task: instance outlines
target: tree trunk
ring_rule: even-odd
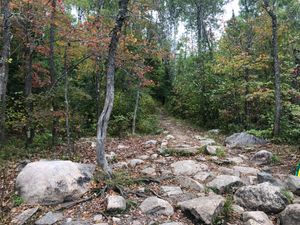
[[[0,113],[0,144],[1,146],[4,142],[5,138],[5,123],[6,113],[5,115],[6,107],[6,93],[7,89],[8,73],[9,68],[8,63],[9,58],[10,54],[10,45],[11,41],[10,28],[10,15],[9,0],[4,0],[2,1],[3,13],[3,32],[3,48],[1,53],[0,64],[0,102],[1,106]]]
[[[66,121],[66,125],[67,143],[67,150],[70,157],[72,152],[71,149],[71,137],[69,119],[70,115],[69,110],[69,84],[67,60],[67,47],[68,49],[67,45],[65,48],[64,59],[64,65],[65,83],[64,97],[65,99],[65,107]]]
[[[275,80],[275,113],[274,128],[273,130],[274,136],[278,136],[280,134],[280,130],[281,110],[282,109],[281,102],[281,87],[280,82],[281,84],[280,77],[280,69],[278,53],[278,29],[277,16],[274,12],[272,8],[270,7],[269,0],[264,0],[264,7],[267,12],[271,18],[272,22],[272,38],[273,58],[273,64]]]
[[[50,46],[49,47],[50,50],[49,55],[49,69],[51,81],[51,87],[52,89],[56,82],[55,66],[54,55],[55,35],[55,23],[56,5],[56,0],[52,0],[51,5],[52,9],[51,14],[51,19],[50,17],[51,22],[50,26],[49,39]],[[51,103],[52,101],[52,110],[53,114],[52,121],[52,146],[54,146],[56,142],[57,131],[56,133],[56,131],[58,123],[55,113],[57,110],[57,106],[55,103],[54,99],[52,97]]]
[[[142,81],[140,81],[138,87],[136,96],[136,100],[135,105],[133,117],[132,130],[132,134],[135,135],[136,126],[136,122],[137,114],[139,103],[140,95],[140,91],[142,83]]]
[[[96,147],[97,157],[97,162],[106,173],[111,177],[112,175],[112,171],[106,159],[105,154],[105,145],[107,132],[107,128],[113,106],[114,98],[114,85],[115,65],[115,61],[117,48],[120,36],[120,32],[126,18],[128,9],[128,4],[129,0],[119,0],[119,11],[114,29],[112,31],[111,41],[109,47],[106,76],[107,76],[107,80],[106,95],[104,107],[102,112],[98,120],[97,129],[97,143]]]

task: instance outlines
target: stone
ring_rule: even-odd
[[[170,222],[161,224],[162,225],[185,225],[183,223],[179,222]]]
[[[49,212],[45,214],[45,215],[35,222],[36,225],[51,225],[63,219],[63,214],[61,213],[57,213]]]
[[[156,145],[157,143],[157,141],[155,140],[149,140],[145,142],[144,145],[147,146]]]
[[[253,185],[257,184],[257,176],[244,176],[241,178],[243,182],[247,185]]]
[[[181,194],[183,193],[180,187],[176,186],[161,186],[161,190],[165,195],[170,196],[174,195]]]
[[[112,165],[112,168],[117,169],[123,169],[128,168],[128,163],[123,161],[124,162],[119,162]]]
[[[162,215],[170,216],[174,214],[174,210],[172,206],[166,201],[157,197],[149,197],[143,201],[140,206],[140,208],[142,212],[147,214]]]
[[[268,213],[278,213],[285,209],[285,208],[288,203],[288,199],[282,194],[280,187],[274,186],[267,182],[261,184],[242,187],[237,190],[234,196],[235,202],[239,205],[245,208],[252,210],[259,210]]]
[[[205,182],[209,179],[213,177],[213,175],[209,172],[198,172],[193,178],[200,182]]]
[[[257,169],[252,167],[250,167],[234,166],[233,168],[234,172],[237,172],[241,174],[242,175],[252,175],[257,176],[257,173],[261,172]]]
[[[197,163],[196,161],[190,160],[184,160],[182,161],[178,161],[171,164],[171,166],[172,170],[175,175],[184,175],[191,176],[196,174],[197,172],[202,171],[208,170],[208,166],[204,164]]]
[[[226,159],[232,164],[234,164],[238,165],[243,163],[245,161],[240,157],[231,157]]]
[[[205,152],[210,155],[216,155],[217,154],[217,150],[222,148],[219,146],[207,145],[206,148]]]
[[[179,146],[175,146],[177,147],[172,147],[168,150],[172,150],[170,151],[180,154],[192,155],[197,153],[198,152],[198,148],[189,146],[190,147]]]
[[[147,155],[142,155],[137,158],[144,160],[147,160],[151,157]]]
[[[22,225],[26,223],[38,210],[40,208],[36,207],[33,207],[35,208],[31,208],[26,210],[19,214],[14,218],[12,219],[11,223],[17,225]]]
[[[231,168],[223,167],[218,167],[218,171],[222,174],[227,175],[239,176],[238,177],[240,176],[240,172],[232,169]]]
[[[244,184],[240,178],[235,176],[225,175],[220,175],[206,185],[208,187],[214,190],[219,194],[228,193],[234,192],[237,188],[243,186]]]
[[[300,204],[291,204],[290,206],[289,204],[283,212],[281,212],[280,217],[281,225],[299,225],[300,223]]]
[[[245,209],[240,206],[236,204],[233,204],[232,207],[232,211],[239,215],[243,214],[245,210],[243,210]]]
[[[245,212],[242,214],[243,222],[244,220],[244,225],[273,225],[273,224],[265,213],[261,211],[247,211],[249,212]]]
[[[98,214],[94,216],[93,219],[94,222],[101,222],[103,220],[103,216],[100,214]]]
[[[204,192],[205,188],[204,186],[197,181],[189,177],[185,176],[180,176],[176,177],[176,179],[177,183],[179,183],[181,187],[197,191],[202,192]]]
[[[95,165],[74,163],[70,161],[48,161],[39,161],[27,164],[25,168],[18,174],[16,181],[16,187],[19,194],[26,203],[31,204],[39,204],[44,205],[57,204],[66,201],[70,201],[78,199],[89,190],[89,183],[92,178],[95,169]]]
[[[144,160],[140,159],[132,159],[128,161],[129,166],[133,168],[137,166],[138,165],[140,165],[144,163]]]
[[[300,196],[300,177],[291,175],[289,176],[288,176],[286,180],[286,184],[287,188],[293,192],[295,194],[299,196]]]
[[[200,145],[203,146],[212,145],[216,143],[213,139],[201,139],[203,140],[199,140]]]
[[[150,158],[153,159],[157,159],[158,158],[158,154],[154,153],[156,154],[152,154]]]
[[[72,221],[74,220],[67,221],[61,225],[92,225],[90,222],[82,220],[78,219],[80,220],[78,220]]]
[[[231,147],[229,148],[239,147],[243,147],[257,145],[263,145],[267,143],[264,139],[258,138],[252,135],[245,132],[241,132],[243,133],[236,133],[226,138],[225,141],[226,146]]]
[[[152,176],[155,176],[156,175],[156,171],[155,168],[149,167],[145,168],[141,171],[144,175]]]
[[[278,179],[274,178],[270,173],[262,172],[261,172],[257,174],[257,179],[258,183],[261,183],[268,182],[276,186],[282,186],[282,187],[284,186],[282,182]]]
[[[126,146],[122,144],[119,144],[117,147],[117,149],[128,149],[129,147],[130,146]]]
[[[123,210],[123,212],[126,208],[126,200],[121,196],[112,195],[107,197],[107,209],[108,211]]]
[[[112,162],[116,160],[117,156],[115,152],[110,152],[110,154],[106,154],[105,156],[108,162]]]
[[[255,163],[255,164],[262,165],[267,165],[271,163],[273,155],[271,152],[264,150],[262,150],[258,152],[252,157],[251,161]]]
[[[178,205],[183,212],[187,212],[194,216],[196,220],[200,222],[204,222],[206,224],[212,224],[217,217],[223,212],[223,208],[225,201],[225,200],[222,196],[216,195],[212,195],[210,196],[202,197],[182,202],[179,202]]]
[[[208,133],[215,134],[219,134],[220,133],[220,129],[212,129],[208,131]]]
[[[171,199],[176,203],[185,201],[193,199],[198,197],[200,197],[195,194],[196,193],[191,193],[188,192],[180,194],[170,196]]]
[[[167,135],[165,139],[168,140],[174,140],[176,138],[174,136],[169,134],[170,135]]]

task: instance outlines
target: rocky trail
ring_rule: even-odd
[[[192,128],[183,122],[162,114],[161,119],[162,134],[154,136],[132,137],[121,139],[109,139],[107,147],[107,156],[115,172],[115,177],[110,180],[90,163],[95,165],[95,143],[93,138],[82,139],[76,143],[76,155],[73,160],[85,164],[80,164],[63,161],[42,161],[28,164],[21,172],[20,166],[14,167],[14,181],[9,184],[12,189],[15,184],[25,202],[11,210],[9,214],[10,221],[5,224],[39,224],[88,225],[123,224],[142,225],[158,224],[171,225],[207,224],[266,225],[272,224],[300,225],[300,189],[300,178],[291,175],[291,164],[296,165],[299,158],[289,146],[277,146],[243,133],[227,138],[225,147],[225,137],[220,134],[218,130],[202,132]],[[36,161],[43,157],[37,156],[30,161]],[[48,159],[55,159],[50,155]]]

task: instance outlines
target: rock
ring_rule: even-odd
[[[205,152],[210,155],[216,155],[218,150],[222,149],[221,148],[220,146],[207,145],[206,147],[206,151]]]
[[[94,216],[93,219],[94,222],[101,222],[103,220],[103,216],[100,214],[98,214]]]
[[[183,193],[180,187],[176,186],[161,186],[161,190],[165,195],[170,196],[174,195],[181,194]]]
[[[216,195],[211,195],[213,196],[202,197],[182,202],[178,203],[178,205],[181,209],[182,211],[187,212],[194,216],[196,220],[203,222],[206,224],[212,224],[217,217],[222,213],[225,200],[222,196]]]
[[[300,204],[290,204],[292,205],[288,205],[284,211],[280,214],[280,220],[282,225],[299,225],[300,223]]]
[[[31,162],[29,159],[24,159],[26,160],[22,160],[21,163],[20,161],[16,169],[16,172],[20,172],[25,166]]]
[[[154,153],[156,154],[152,154],[151,157],[151,159],[157,159],[158,158],[158,154]]]
[[[78,219],[80,220],[74,220],[76,221],[70,220],[72,221],[67,221],[61,225],[92,225],[90,222],[82,220]]]
[[[263,145],[267,143],[266,141],[260,138],[258,138],[252,135],[245,132],[241,132],[243,133],[236,133],[225,139],[225,145],[231,148],[238,147],[243,147],[257,145]]]
[[[167,135],[165,139],[168,140],[174,140],[176,138],[172,135]]]
[[[172,169],[174,174],[177,175],[184,175],[191,176],[195,174],[200,171],[203,171],[208,170],[208,166],[204,164],[197,163],[196,161],[190,160],[184,160],[182,161],[178,161],[171,164]]]
[[[299,196],[300,196],[300,177],[295,176],[291,175],[286,179],[286,184],[287,188],[293,192],[295,194]]]
[[[239,176],[238,177],[240,176],[240,172],[226,167],[218,167],[218,171],[222,174],[227,175]]]
[[[147,160],[151,157],[147,155],[142,155],[137,158],[144,160]]]
[[[117,149],[128,149],[129,147],[122,144],[119,144],[117,147]]]
[[[257,164],[260,165],[265,165],[270,164],[272,159],[273,155],[271,152],[264,150],[262,150],[258,152],[252,157],[251,161],[252,161]]]
[[[219,134],[220,133],[220,129],[212,129],[208,131],[208,133],[215,134]]]
[[[157,141],[155,140],[149,140],[145,142],[144,145],[147,146],[156,145],[157,143]]]
[[[252,210],[258,210],[263,211],[267,213],[277,213],[281,212],[285,208],[288,203],[287,199],[281,192],[280,188],[269,183],[264,183],[256,185],[242,187],[237,190],[234,196],[235,202],[239,205],[245,208]]]
[[[181,187],[197,191],[202,192],[204,192],[205,188],[204,186],[197,181],[189,177],[185,176],[180,176],[176,177],[176,179],[177,183],[179,183]]]
[[[128,161],[129,166],[133,168],[136,167],[136,166],[144,163],[144,160],[140,159],[132,159]]]
[[[12,219],[11,223],[17,225],[22,225],[26,223],[38,210],[40,208],[36,207],[35,208],[31,208],[24,211],[18,215],[14,218]]]
[[[140,221],[134,220],[136,221],[133,221],[131,225],[143,225]]]
[[[240,178],[235,176],[225,175],[220,175],[206,185],[208,187],[216,191],[220,194],[233,192],[239,187],[243,186],[244,184]]]
[[[110,154],[106,154],[105,156],[108,162],[112,162],[116,160],[117,158],[117,156],[115,152],[111,152]]]
[[[231,157],[226,159],[232,164],[237,164],[238,165],[243,163],[245,161],[240,157]]]
[[[166,201],[162,199],[155,197],[149,197],[143,201],[140,206],[140,210],[141,209],[143,213],[149,214],[153,214],[170,216],[174,214],[174,210],[172,206]]]
[[[244,212],[242,216],[244,223],[244,225],[273,225],[273,224],[265,213],[261,211],[250,211],[248,212]]]
[[[269,173],[263,172],[261,172],[257,174],[257,179],[258,183],[261,183],[268,182],[276,186],[280,186],[282,187],[284,186],[282,182],[279,180],[275,178]]]
[[[250,167],[234,166],[233,168],[234,172],[237,172],[241,174],[242,175],[252,175],[257,176],[257,173],[261,172],[257,169],[252,167]]]
[[[203,139],[199,141],[200,145],[203,146],[212,145],[216,143],[213,139]]]
[[[197,198],[198,196],[194,193],[190,193],[186,192],[188,193],[184,193],[170,196],[171,199],[177,204],[179,202],[181,202]]]
[[[108,196],[107,201],[107,210],[110,211],[120,210],[124,211],[126,208],[126,201],[122,196],[118,196],[110,195],[112,196]]]
[[[37,162],[29,163],[19,174],[16,180],[16,186],[20,196],[29,204],[38,204],[47,205],[61,203],[65,201],[69,201],[79,199],[82,195],[88,191],[88,186],[96,166],[93,165],[74,163],[70,161],[39,161]]]
[[[211,173],[207,172],[198,172],[193,178],[197,180],[197,181],[204,182],[213,177]]]
[[[116,217],[112,217],[113,224],[120,224],[121,220],[120,218]]]
[[[257,184],[257,176],[244,176],[241,178],[243,182],[247,185],[253,185]]]
[[[121,162],[119,162],[112,165],[112,168],[117,169],[123,169],[128,168],[128,163],[123,161]]]
[[[41,218],[34,223],[37,225],[51,225],[63,219],[63,214],[61,213],[57,213],[49,212],[47,213]]]
[[[244,212],[245,211],[244,208],[243,208],[240,206],[236,204],[233,204],[232,207],[232,211],[239,215],[242,215]]]
[[[146,175],[151,176],[156,176],[156,172],[155,168],[149,167],[145,168],[144,168],[141,172]]]
[[[183,223],[179,222],[170,222],[161,224],[162,225],[185,225]]]

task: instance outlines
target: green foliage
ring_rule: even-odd
[[[294,197],[293,193],[286,189],[282,189],[281,192],[282,195],[287,199],[289,204],[292,204],[294,199]]]
[[[228,217],[229,219],[233,211],[232,205],[233,207],[234,200],[232,195],[229,195],[227,196],[226,197],[223,210],[223,216],[228,219]]]
[[[271,162],[273,165],[280,164],[281,160],[280,157],[275,154],[274,153],[271,159]]]
[[[220,158],[224,158],[226,155],[226,154],[223,148],[218,148],[216,151],[216,156]]]
[[[21,196],[17,195],[13,195],[12,198],[13,203],[15,207],[17,207],[21,205],[24,201]]]

